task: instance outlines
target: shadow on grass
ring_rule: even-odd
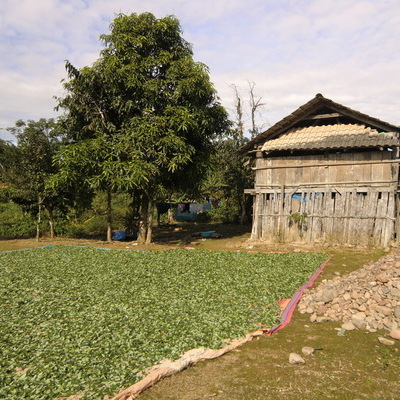
[[[154,231],[153,240],[155,243],[162,244],[179,245],[193,243],[191,242],[201,240],[200,232],[207,232],[214,231],[220,235],[221,239],[229,239],[238,238],[249,234],[251,230],[251,225],[228,224],[214,223],[192,223],[189,222],[185,223],[180,223],[172,225],[161,225],[158,227],[154,227]]]

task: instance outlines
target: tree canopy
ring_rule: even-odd
[[[17,139],[17,146],[10,145],[8,149],[8,153],[5,177],[8,184],[11,184],[13,190],[11,197],[13,201],[20,204],[32,214],[37,216],[37,240],[39,239],[40,233],[40,226],[42,215],[42,210],[45,208],[49,216],[51,234],[52,238],[54,234],[54,226],[53,213],[55,209],[60,207],[63,200],[63,196],[61,192],[56,193],[47,187],[48,180],[56,171],[53,161],[53,157],[60,147],[60,141],[55,130],[56,124],[53,119],[48,119],[42,118],[37,121],[29,120],[26,122],[18,119],[14,127],[7,128]]]
[[[224,132],[229,125],[226,112],[219,102],[205,65],[194,61],[191,45],[183,39],[179,22],[173,15],[158,19],[150,13],[120,15],[112,22],[110,33],[101,36],[104,47],[98,59],[93,65],[79,69],[67,62],[68,81],[64,85],[67,95],[59,100],[59,105],[65,112],[61,120],[70,142],[59,154],[60,176],[67,181],[82,177],[94,189],[107,191],[111,197],[112,191],[121,190],[134,192],[141,202],[141,218],[139,241],[151,241],[151,219],[154,202],[163,189],[171,187],[182,190],[193,189],[204,172],[213,147],[213,140]]]

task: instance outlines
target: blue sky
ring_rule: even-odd
[[[109,31],[109,26],[116,14],[149,11],[159,18],[172,13],[180,20],[184,36],[193,46],[195,59],[208,65],[211,78],[225,107],[232,112],[234,105],[234,95],[231,85],[236,85],[242,98],[248,117],[248,82],[255,82],[255,93],[266,104],[256,122],[266,127],[284,117],[319,93],[333,100],[396,125],[400,125],[400,0],[127,0],[0,0],[0,128],[12,127],[16,120],[47,118],[57,116],[53,109],[56,104],[53,96],[63,96],[61,80],[66,77],[64,62],[66,58],[77,67],[89,65],[97,58],[101,47],[98,36]],[[11,138],[4,131],[0,131],[0,137]]]

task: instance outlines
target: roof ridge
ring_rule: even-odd
[[[238,151],[242,153],[254,151],[260,144],[269,138],[272,139],[292,129],[295,124],[301,121],[309,119],[311,114],[323,108],[329,108],[333,111],[338,112],[344,116],[357,120],[359,120],[360,124],[369,125],[384,131],[400,132],[400,127],[391,124],[340,104],[322,96],[319,92],[315,97],[300,107],[268,129],[260,134],[255,138],[251,140]]]

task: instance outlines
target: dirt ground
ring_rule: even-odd
[[[271,336],[263,336],[218,359],[199,363],[176,375],[165,379],[139,396],[140,400],[198,400],[202,399],[237,400],[276,398],[286,400],[340,399],[400,400],[400,341],[393,346],[385,346],[377,340],[378,336],[386,336],[387,332],[368,333],[360,330],[349,331],[343,336],[338,335],[339,323],[310,323],[307,314],[295,313],[291,323],[284,329]],[[148,246],[138,246],[129,241],[108,243],[100,240],[68,239],[43,239],[38,243],[33,239],[0,241],[0,251],[10,250],[55,244],[67,244],[126,249],[162,249],[174,247],[189,247],[228,250],[265,251],[285,251],[290,252],[311,251],[334,255],[316,284],[322,280],[357,269],[370,260],[375,261],[386,253],[382,251],[350,248],[338,249],[305,247],[300,245],[268,245],[249,242],[249,227],[194,225],[161,228],[155,232],[155,244]],[[319,348],[313,355],[305,357],[306,363],[302,365],[292,365],[288,362],[290,352],[300,353],[303,346]],[[196,232],[214,230],[224,235],[219,239],[204,239],[193,237]]]

